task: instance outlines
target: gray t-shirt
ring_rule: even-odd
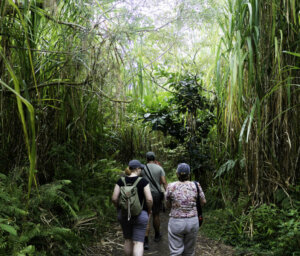
[[[162,167],[154,163],[149,163],[148,165],[147,163],[148,169],[145,166],[145,170],[142,170],[141,172],[141,176],[147,180],[150,184],[150,188],[151,192],[158,193],[157,189],[156,189],[155,185],[153,185],[151,180],[147,177],[149,176],[151,179],[151,175],[150,177],[149,172],[150,170],[152,177],[156,184],[159,189],[160,189],[161,185],[160,186],[160,181],[162,176],[165,176],[165,173]],[[145,173],[146,171],[147,175]],[[149,171],[148,170],[149,168]]]

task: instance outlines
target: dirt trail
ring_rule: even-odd
[[[87,249],[85,256],[120,256],[124,255],[123,250],[123,239],[122,232],[120,227],[117,223],[107,232],[106,237],[92,247]],[[230,256],[234,255],[234,250],[229,246],[225,245],[220,242],[206,238],[199,231],[198,240],[196,246],[196,251],[195,256]],[[145,251],[144,255],[161,256],[169,256],[168,240],[167,233],[168,218],[168,213],[161,213],[161,230],[163,237],[161,241],[157,243],[153,241],[154,236],[152,227],[149,238],[149,250]]]

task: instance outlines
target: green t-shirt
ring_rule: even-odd
[[[162,167],[154,163],[151,163],[147,164],[148,167],[148,169],[145,167],[145,170],[142,170],[141,175],[144,178],[148,181],[149,181],[150,185],[151,192],[159,193],[158,192],[156,188],[152,183],[148,177],[148,176],[151,177],[149,174],[148,170],[151,172],[152,177],[155,182],[158,188],[160,189],[161,185],[160,186],[160,181],[162,176],[165,176],[165,173]],[[145,173],[146,171],[147,175]]]

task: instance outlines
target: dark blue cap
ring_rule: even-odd
[[[140,168],[143,169],[144,167],[143,163],[142,165],[140,161],[136,160],[131,160],[128,165],[130,165],[128,166],[132,169]]]
[[[190,174],[190,166],[188,164],[184,163],[180,163],[177,168],[177,173],[181,173]]]
[[[154,160],[155,159],[155,155],[154,152],[150,151],[146,153],[146,158],[149,159],[153,159]]]

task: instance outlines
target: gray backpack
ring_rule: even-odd
[[[123,215],[127,215],[128,220],[130,220],[132,216],[136,216],[140,214],[143,208],[143,204],[141,204],[139,199],[137,186],[138,182],[143,178],[139,177],[138,177],[136,181],[131,185],[127,185],[125,179],[125,177],[120,178],[124,184],[125,185],[120,187],[120,192],[119,205],[123,214]]]

